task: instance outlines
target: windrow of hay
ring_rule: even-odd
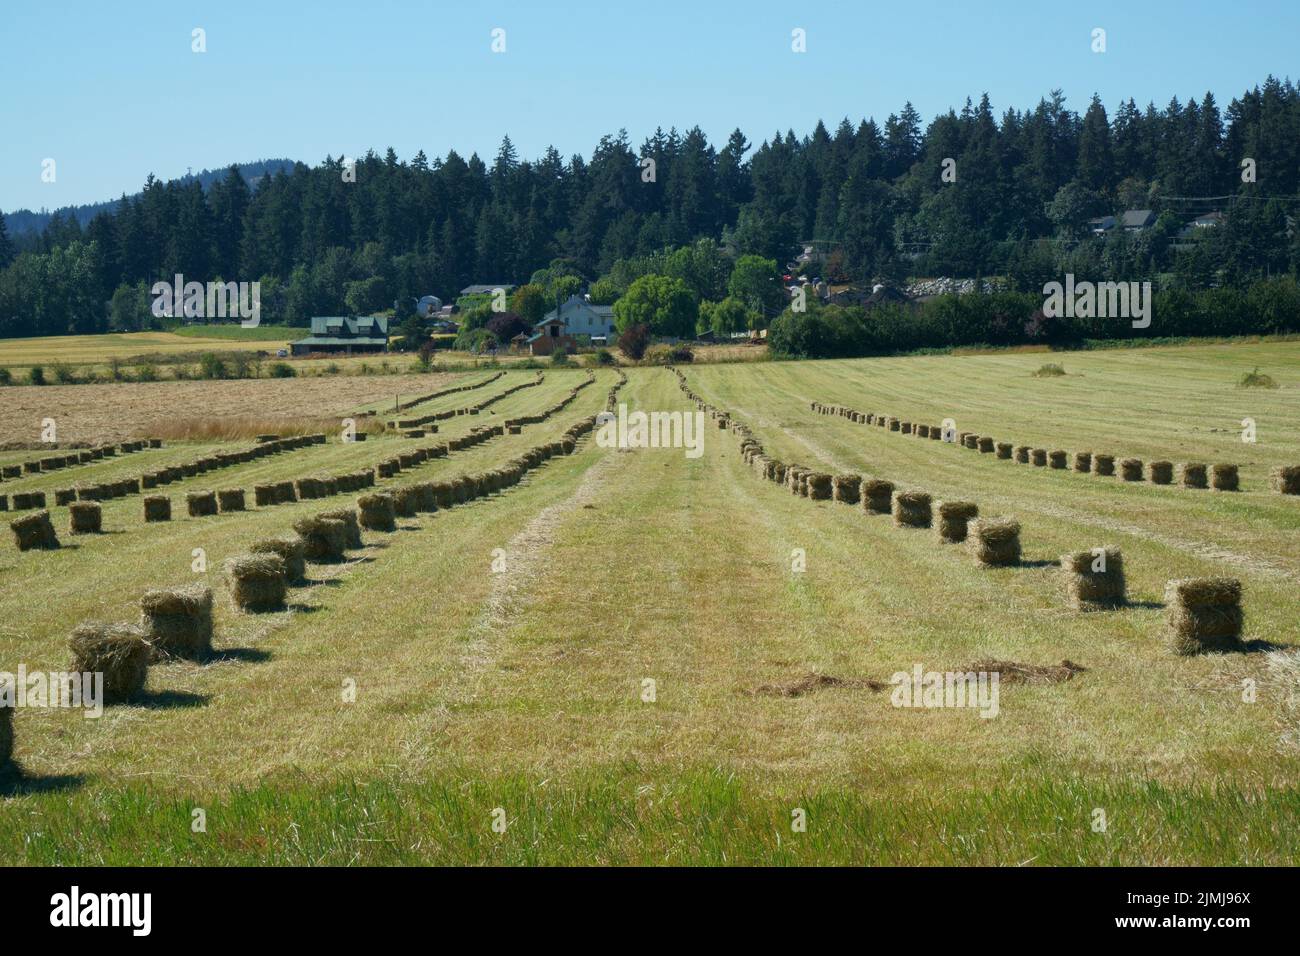
[[[306,579],[306,543],[302,537],[295,535],[291,537],[280,537],[265,539],[255,542],[249,550],[255,555],[267,554],[278,557],[283,565],[287,583],[294,584],[303,583]]]
[[[87,622],[77,626],[70,636],[69,645],[73,658],[71,668],[74,672],[103,674],[103,703],[110,704],[128,701],[143,691],[152,650],[142,628],[134,624]]]
[[[1238,651],[1244,648],[1241,636],[1244,620],[1241,603],[1242,587],[1239,580],[1227,578],[1173,579],[1166,584],[1165,599],[1168,610],[1168,626],[1172,648],[1176,654],[1186,656],[1208,652]]]
[[[213,646],[212,589],[199,583],[172,588],[159,588],[146,591],[139,600],[142,613],[141,626],[157,657],[170,656],[201,660],[209,656]]]
[[[1088,611],[1118,608],[1126,603],[1126,587],[1121,550],[1116,547],[1107,546],[1099,548],[1065,554],[1060,559],[1068,603],[1077,610]]]
[[[1019,564],[1021,554],[1019,521],[1009,518],[978,518],[969,525],[967,542],[971,553],[979,564],[989,566],[1011,566]]]
[[[59,543],[48,511],[43,510],[9,522],[15,538],[16,545],[19,551],[26,551],[38,549],[52,550],[59,548]]]
[[[978,507],[974,502],[960,501],[945,501],[938,504],[939,520],[937,526],[938,539],[944,543],[959,543],[966,540],[968,533],[968,522],[978,516]]]
[[[919,491],[903,491],[894,496],[893,516],[895,525],[903,527],[929,528],[932,522],[931,494]]]
[[[252,612],[280,611],[285,607],[288,575],[285,561],[279,555],[271,553],[258,553],[232,557],[223,563],[223,572],[227,580],[232,600],[240,610]]]

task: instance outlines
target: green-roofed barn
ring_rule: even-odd
[[[339,353],[348,354],[386,351],[388,343],[388,318],[384,316],[319,316],[311,318],[311,335],[291,344],[292,355],[306,355],[316,353]]]

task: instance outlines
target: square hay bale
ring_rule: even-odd
[[[892,510],[892,499],[894,491],[894,484],[886,480],[864,477],[861,486],[861,499],[864,512],[875,514],[890,514]]]
[[[1053,450],[1048,453],[1049,464],[1052,469],[1059,470],[1063,470],[1067,468],[1068,460],[1067,452],[1063,450]]]
[[[938,504],[937,510],[939,515],[937,530],[940,541],[944,543],[960,543],[966,539],[968,532],[968,522],[978,516],[978,507],[974,502],[958,501],[946,501]]]
[[[928,439],[930,436],[930,426],[926,424],[916,424],[915,429],[917,436],[923,439]]]
[[[931,425],[929,436],[930,440],[938,441],[942,439],[942,430],[941,426]]]
[[[1090,473],[1092,466],[1092,453],[1089,451],[1078,451],[1073,454],[1073,470],[1078,473]]]
[[[982,454],[990,454],[995,452],[995,441],[991,437],[985,436],[980,436],[977,441],[978,451]]]
[[[1036,448],[1031,450],[1031,462],[1034,467],[1044,467],[1047,463],[1047,453],[1046,449]]]
[[[101,505],[95,502],[74,502],[69,507],[70,533],[75,534],[97,534],[102,532],[102,514]]]
[[[4,494],[0,494],[0,511],[9,511],[9,501],[8,496]]]
[[[1173,579],[1166,584],[1165,599],[1168,609],[1168,625],[1171,647],[1177,655],[1187,656],[1201,653],[1239,651],[1245,647],[1241,638],[1244,618],[1241,606],[1242,586],[1239,580],[1226,578]]]
[[[226,560],[222,567],[233,602],[240,610],[257,613],[282,610],[285,606],[287,589],[287,571],[285,561],[278,555],[271,553],[260,553],[235,556]]]
[[[1270,476],[1272,489],[1281,494],[1293,495],[1300,494],[1300,466],[1280,466],[1273,469]]]
[[[1150,482],[1154,484],[1167,485],[1173,482],[1174,467],[1172,462],[1161,460],[1150,462],[1148,466],[1148,477]]]
[[[812,472],[807,477],[807,497],[816,500],[829,500],[832,496],[833,477],[829,474]]]
[[[996,445],[996,459],[1009,460],[1013,457],[1013,447],[1012,443],[1006,442],[998,442]]]
[[[190,492],[186,494],[187,509],[190,516],[195,517],[216,515],[218,511],[216,495],[212,490],[202,492]]]
[[[4,466],[0,468],[0,475],[5,479],[19,478],[22,474],[22,470],[21,466]]]
[[[154,473],[146,473],[141,476],[141,484],[143,489],[152,489],[156,487],[158,482],[157,477]]]
[[[1141,459],[1133,458],[1125,458],[1120,461],[1120,475],[1122,480],[1128,482],[1135,482],[1143,480],[1144,467]]]
[[[857,504],[860,499],[861,476],[852,474],[836,475],[833,481],[833,499],[840,502],[851,504]]]
[[[901,421],[895,417],[891,416],[887,418],[886,423],[888,430],[892,432],[901,430]]]
[[[1203,463],[1183,463],[1180,469],[1181,480],[1184,487],[1202,489],[1208,488],[1208,466]]]
[[[899,428],[901,434],[912,434],[912,423],[909,421],[901,421]]]
[[[346,547],[350,549],[358,549],[364,546],[361,534],[360,526],[356,509],[343,507],[321,512],[318,516],[325,519],[330,519],[342,521],[347,528],[346,541]]]
[[[1115,459],[1113,455],[1105,454],[1098,454],[1094,456],[1094,464],[1093,473],[1102,476],[1111,476],[1115,474]]]
[[[979,446],[980,436],[973,433],[964,433],[961,439],[961,446],[967,449],[976,450]]]
[[[348,532],[347,526],[343,521],[315,516],[302,518],[294,524],[294,528],[304,541],[304,555],[306,560],[315,563],[344,561]]]
[[[77,500],[77,490],[73,488],[59,489],[55,491],[55,502],[56,506],[67,506]]]
[[[286,582],[290,584],[302,583],[306,578],[305,542],[300,536],[280,537],[260,540],[254,543],[249,551],[256,555],[264,554],[277,556],[283,562]]]
[[[1016,446],[1014,453],[1014,460],[1019,463],[1030,463],[1031,446]]]
[[[1013,566],[1019,564],[1021,553],[1019,521],[1009,518],[979,518],[969,525],[967,543],[972,554],[978,563],[985,566]]]
[[[1237,465],[1233,464],[1215,463],[1211,469],[1211,485],[1215,490],[1230,491],[1239,491],[1239,470]]]
[[[1063,555],[1060,560],[1068,604],[1076,610],[1087,611],[1111,609],[1123,606],[1126,602],[1126,584],[1120,548],[1108,546],[1103,548],[1073,552]]]
[[[16,545],[19,551],[39,549],[52,550],[60,547],[48,511],[42,510],[11,521],[10,526],[15,538]]]
[[[895,494],[893,504],[893,519],[896,526],[905,527],[928,528],[932,523],[932,495],[918,491],[905,491]]]
[[[297,501],[296,493],[293,481],[283,481],[276,484],[276,495],[277,503],[292,503]]]
[[[245,498],[245,493],[243,489],[224,489],[217,492],[219,508],[222,513],[246,511]]]
[[[212,589],[206,585],[193,584],[172,588],[149,589],[140,598],[141,624],[148,641],[152,645],[155,659],[172,656],[200,660],[210,655],[212,648],[213,631],[212,612]]]
[[[110,624],[95,622],[86,622],[77,626],[70,636],[69,645],[73,657],[71,670],[81,673],[99,673],[103,675],[103,695],[105,703],[116,703],[130,700],[143,691],[152,650],[142,628],[136,625],[123,623]]]
[[[395,501],[391,494],[381,492],[360,496],[357,500],[360,525],[367,530],[389,532],[396,531],[396,519]]]
[[[162,522],[171,520],[171,500],[168,496],[155,495],[145,497],[143,501],[144,517],[145,522]]]
[[[414,485],[395,489],[393,493],[395,511],[396,515],[403,517],[413,517],[417,515],[421,497],[420,493]],[[457,501],[465,501],[466,497],[460,497],[458,492]]]
[[[254,494],[255,506],[262,507],[273,505],[278,502],[277,486],[273,484],[260,484],[254,486]]]

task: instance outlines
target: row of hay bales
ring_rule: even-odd
[[[497,381],[506,374],[504,370],[499,371],[485,379],[476,383],[449,387],[414,398],[407,402],[398,404],[397,411],[402,411],[451,394],[478,389]]]
[[[478,403],[463,408],[445,411],[415,418],[396,420],[393,424],[394,429],[417,429],[428,424],[464,415],[477,415],[492,405],[523,389],[541,385],[544,379],[544,373],[538,372],[536,378],[532,381],[518,384]]]
[[[1118,458],[1111,454],[1038,448],[1007,442],[968,432],[959,432],[955,437],[956,443],[967,449],[995,455],[997,459],[1053,469],[1109,476],[1117,475],[1126,482],[1146,481],[1159,485],[1180,484],[1184,488],[1240,491],[1239,465],[1228,463],[1185,462],[1178,464],[1165,460],[1147,462],[1133,457]],[[935,440],[941,440],[942,430],[939,426],[916,424],[883,414],[859,412],[848,407],[812,401],[811,409],[821,414],[837,415],[858,423],[874,424],[888,430]],[[1275,467],[1270,474],[1271,488],[1281,494],[1300,495],[1300,465]]]
[[[891,514],[897,527],[935,528],[937,540],[944,544],[965,543],[979,565],[994,567],[1015,566],[1021,562],[1020,523],[1011,517],[983,518],[976,503],[964,501],[933,502],[928,492],[896,489],[892,481],[854,474],[832,476],[768,457],[747,427],[711,406],[691,391],[684,375],[674,370],[682,390],[699,406],[741,436],[742,458],[765,478],[787,486],[796,495],[860,506],[867,514]],[[1200,578],[1169,581],[1166,587],[1166,630],[1171,650],[1180,655],[1243,649],[1242,632],[1244,617],[1240,604],[1242,589],[1239,580],[1223,578]],[[1062,555],[1059,562],[1066,601],[1076,610],[1089,611],[1120,608],[1127,604],[1123,557],[1119,549],[1109,546]]]
[[[17,464],[0,467],[0,481],[20,478],[25,474],[36,474],[58,470],[83,464],[88,464],[121,454],[129,454],[149,448],[162,448],[162,439],[148,438],[89,448],[73,450],[65,454],[45,456],[38,459],[31,459]]]
[[[542,412],[508,419],[504,423],[508,434],[519,434],[523,426],[542,422],[561,411],[577,398],[581,391],[595,382],[595,375],[588,371],[588,378],[570,390],[565,397]]]

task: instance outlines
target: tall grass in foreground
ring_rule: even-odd
[[[1290,788],[1251,795],[1234,788],[1169,788],[1153,783],[1046,782],[992,791],[961,790],[882,799],[843,789],[784,796],[757,792],[732,775],[712,770],[660,781],[624,776],[625,769],[563,785],[510,777],[256,787],[208,799],[161,797],[141,783],[120,790],[60,792],[56,781],[6,785],[13,798],[0,803],[0,844],[12,848],[5,862],[25,864],[234,864],[351,865],[390,864],[613,865],[698,864],[1071,865],[1226,865],[1293,864],[1300,858],[1300,791]],[[191,833],[191,811],[198,805],[206,810],[207,833]],[[793,809],[806,810],[807,832],[792,832]],[[506,833],[492,830],[493,809],[505,810]],[[1106,832],[1093,830],[1098,807],[1106,812]]]

